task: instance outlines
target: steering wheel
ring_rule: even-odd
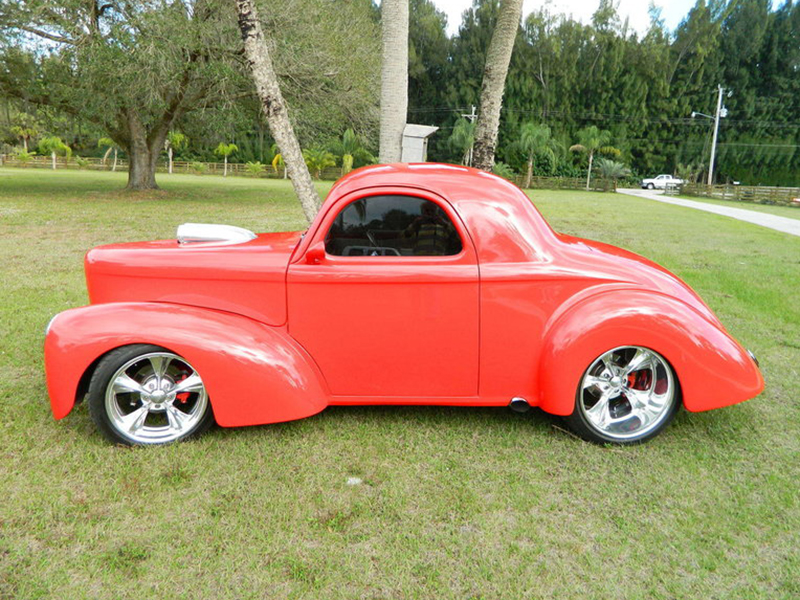
[[[370,230],[366,230],[366,235],[372,245],[376,248],[380,248],[380,247],[371,231]]]

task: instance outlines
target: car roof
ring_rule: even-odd
[[[528,197],[521,189],[509,181],[494,174],[465,166],[435,163],[396,163],[369,166],[358,169],[339,180],[331,189],[321,213],[325,212],[326,207],[351,193],[375,187],[407,187],[425,190],[444,198],[456,209],[473,237],[478,253],[482,260],[530,260],[533,256],[540,255],[548,245],[543,238],[551,238],[555,234]],[[500,237],[511,243],[499,244]]]

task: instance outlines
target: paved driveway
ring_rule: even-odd
[[[800,220],[740,208],[730,207],[665,196],[662,191],[656,191],[637,189],[617,189],[618,192],[655,201],[692,208],[729,217],[758,225],[800,237]]]

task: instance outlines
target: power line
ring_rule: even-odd
[[[547,120],[553,117],[571,117],[577,120],[585,120],[635,122],[642,122],[664,124],[703,126],[702,124],[688,117],[663,117],[644,115],[627,115],[611,113],[577,112],[551,110],[519,109],[504,107],[500,110],[507,113],[528,114]],[[784,122],[753,119],[736,119],[728,117],[720,124],[724,126],[731,124],[751,125],[759,127],[783,129],[800,129],[800,122]],[[457,114],[471,109],[468,107],[416,107],[408,110],[409,113],[450,113]]]

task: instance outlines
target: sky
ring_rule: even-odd
[[[568,15],[581,22],[588,23],[599,4],[599,0],[524,0],[523,12],[525,16],[533,10],[545,5],[549,7],[551,13],[555,14],[562,13]],[[619,0],[618,12],[622,18],[628,17],[630,25],[638,32],[645,32],[649,24],[648,7],[649,2],[645,0]],[[668,29],[673,30],[686,15],[697,0],[654,0],[655,5],[662,8],[662,16]],[[456,33],[460,24],[462,12],[471,6],[473,0],[432,0],[434,4],[448,16],[448,34],[452,36]]]

